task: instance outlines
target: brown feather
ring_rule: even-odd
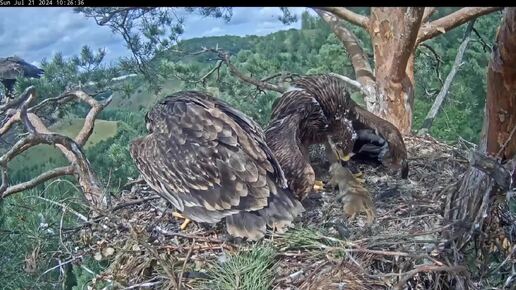
[[[408,168],[406,147],[401,134],[397,128],[391,123],[379,117],[363,108],[351,99],[346,86],[343,81],[333,76],[327,75],[313,75],[303,77],[293,82],[294,86],[310,93],[319,103],[328,118],[333,120],[346,119],[352,121],[352,126],[355,131],[363,129],[373,129],[376,134],[384,139],[388,145],[388,149],[385,155],[380,156],[383,164],[394,169],[401,169],[401,177],[406,178],[408,174]],[[343,126],[346,131],[346,125],[336,124],[330,125],[343,132],[339,126]],[[347,151],[350,144],[343,144]],[[346,136],[341,139],[346,140]]]
[[[345,118],[344,112],[349,103],[349,95],[341,83],[327,76],[311,76],[301,78],[293,83],[294,88],[284,93],[274,106],[270,123],[266,131],[267,142],[283,168],[291,189],[297,194],[298,198],[302,199],[312,191],[315,180],[315,173],[310,164],[308,153],[308,145],[326,143],[330,140],[343,154],[348,154],[352,151],[354,142],[354,132],[351,121]],[[332,152],[330,158],[336,158]]]
[[[188,218],[198,222],[216,223],[226,216],[229,231],[253,240],[262,237],[266,226],[279,222],[290,224],[304,209],[287,188],[284,174],[278,162],[265,142],[263,130],[256,123],[240,112],[211,96],[199,92],[188,91],[175,93],[157,104],[146,116],[150,135],[134,140],[131,147],[131,154],[138,168],[146,182],[163,197],[169,201]],[[278,217],[266,214],[269,207],[275,208],[281,207],[284,212]]]

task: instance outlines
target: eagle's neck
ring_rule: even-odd
[[[284,173],[290,188],[297,192],[300,184],[304,184],[306,177],[304,172],[312,169],[308,159],[308,152],[305,145],[301,142],[300,135],[300,131],[303,129],[301,125],[302,116],[295,114],[294,114],[278,119],[273,120],[266,131],[266,142],[269,147],[278,161]],[[313,184],[307,185],[305,187],[313,186]]]

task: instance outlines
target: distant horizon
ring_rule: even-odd
[[[130,52],[125,46],[124,40],[118,35],[111,32],[110,28],[97,25],[94,20],[73,12],[73,8],[54,7],[50,8],[8,8],[0,9],[0,57],[6,57],[16,55],[28,62],[39,66],[44,58],[49,59],[60,51],[66,59],[79,54],[83,45],[87,45],[94,51],[100,48],[106,49],[106,56],[103,63],[110,66],[116,64],[120,58],[130,56]],[[213,36],[238,36],[242,37],[251,36],[264,36],[278,31],[301,28],[300,20],[287,26],[277,19],[282,13],[279,7],[235,7],[233,11],[233,17],[228,24],[224,20],[193,14],[185,17],[184,32],[180,37],[180,41]],[[296,7],[291,11],[298,16],[308,9]],[[19,19],[32,19],[23,25],[19,25]]]

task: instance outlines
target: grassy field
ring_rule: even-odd
[[[117,108],[122,108],[126,110],[137,111],[143,110],[147,110],[156,103],[157,100],[166,95],[177,91],[181,89],[181,82],[177,80],[168,80],[162,84],[162,91],[158,96],[146,86],[142,85],[137,87],[129,97],[119,92],[115,92],[113,95],[113,99],[109,107],[110,109]]]
[[[40,172],[50,163],[54,166],[61,166],[66,164],[66,162],[60,151],[52,146],[46,145],[39,145],[31,148],[17,157],[8,165],[11,172],[18,172],[22,173],[27,171],[34,172],[33,170]],[[85,145],[86,149],[100,142],[116,135],[118,124],[119,123],[114,121],[96,120],[94,130],[88,141]],[[67,119],[61,120],[50,127],[50,130],[63,134],[70,137],[74,137],[82,127],[84,119],[78,118],[73,119]]]

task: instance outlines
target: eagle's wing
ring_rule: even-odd
[[[30,77],[39,78],[45,71],[29,63],[18,57],[14,56],[15,57],[9,57],[0,59],[0,79],[15,79],[19,77]]]
[[[408,175],[408,168],[406,147],[400,132],[392,123],[379,117],[363,108],[357,104],[353,102],[352,110],[349,111],[353,122],[353,127],[359,130],[366,129],[373,129],[369,132],[375,134],[386,142],[388,146],[384,144],[380,146],[384,154],[378,156],[383,160],[381,161],[390,160],[388,162],[397,167],[401,167],[401,174],[402,178],[406,178]],[[368,139],[378,141],[378,139],[369,136]]]
[[[234,236],[245,236],[253,240],[264,235],[265,223],[274,227],[274,223],[288,224],[302,212],[302,205],[276,181],[284,181],[283,173],[263,139],[263,133],[257,125],[241,113],[220,102],[216,103],[205,96],[194,92],[182,92],[158,104],[147,116],[152,133],[144,138],[135,141],[131,149],[132,156],[145,179],[150,186],[168,200],[186,216],[198,222],[218,222],[222,217],[227,217],[228,231]]]

